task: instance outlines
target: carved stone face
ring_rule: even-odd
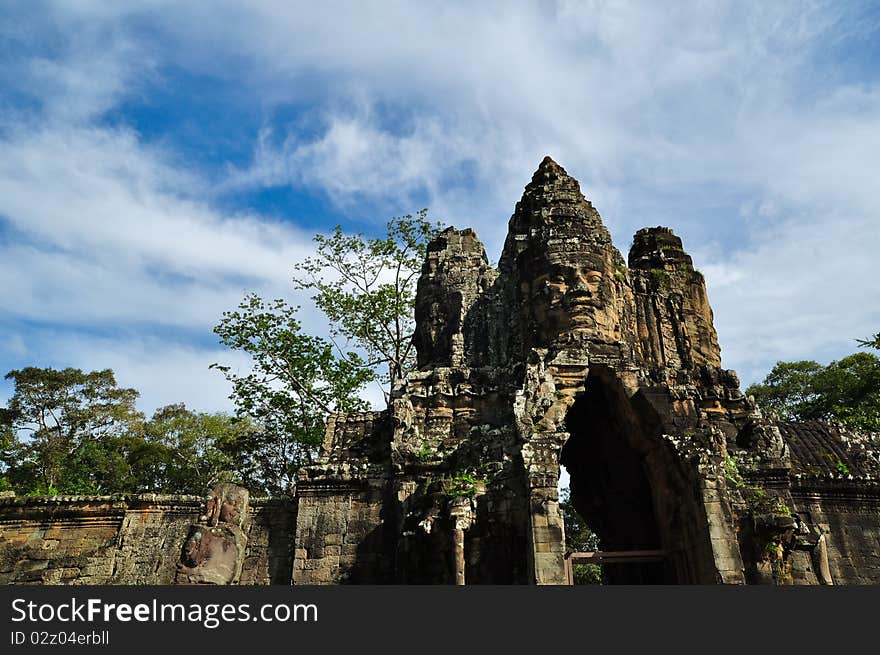
[[[536,267],[538,275],[529,282],[523,282],[523,292],[529,304],[536,329],[541,342],[546,344],[559,338],[578,333],[601,333],[608,322],[605,309],[610,303],[612,277],[604,257],[594,253],[568,253],[556,252],[546,254]]]
[[[592,270],[592,266],[585,267],[575,264],[555,264],[549,272],[539,277],[535,282],[539,295],[542,291],[545,297],[547,315],[551,322],[574,329],[594,327],[595,323],[593,317],[594,311],[599,305],[598,293],[603,274],[599,271]]]
[[[206,512],[204,518],[210,526],[216,526],[219,522],[232,524],[241,527],[249,501],[249,494],[246,489],[227,483],[222,483],[213,488],[206,500]]]

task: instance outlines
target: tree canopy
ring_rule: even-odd
[[[334,412],[364,411],[368,405],[357,395],[372,374],[357,354],[349,351],[337,357],[333,344],[321,338],[304,334],[296,315],[297,309],[280,299],[268,303],[255,294],[249,294],[236,310],[225,312],[215,330],[224,345],[251,355],[254,368],[243,376],[225,365],[213,364],[232,384],[232,396],[238,416],[251,421],[260,428],[248,436],[246,449],[252,461],[242,463],[273,492],[281,493],[293,482],[293,475],[300,466],[311,463],[322,440],[326,416]]]
[[[859,339],[857,341],[860,346],[872,348],[880,350],[880,333],[876,333],[873,337],[865,340]]]
[[[759,405],[778,418],[785,420],[833,420],[854,429],[873,431],[880,431],[880,360],[875,354],[859,352],[824,366],[814,361],[778,362],[761,383],[750,386],[745,393],[754,396]]]
[[[343,338],[365,353],[366,361],[359,363],[378,370],[377,379],[383,384],[392,386],[414,367],[415,361],[412,339],[414,328],[414,307],[417,279],[426,253],[427,243],[440,226],[427,220],[427,210],[421,210],[414,216],[410,214],[389,220],[385,237],[367,238],[362,234],[346,235],[338,225],[329,236],[319,234],[314,237],[317,253],[296,265],[295,286],[315,292],[312,298],[330,321],[331,334],[335,338]]]
[[[181,404],[159,408],[149,420],[134,406],[139,394],[135,389],[118,387],[112,370],[92,371],[28,367],[8,373],[6,377],[14,381],[15,391],[6,408],[0,409],[0,488],[11,489],[24,495],[162,493],[203,494],[206,488],[220,480],[228,478],[241,456],[240,446],[252,429],[248,424],[224,415],[192,412]]]
[[[290,487],[297,469],[312,462],[321,443],[327,416],[335,412],[365,411],[369,406],[359,395],[366,384],[374,379],[391,386],[412,368],[415,361],[412,343],[416,279],[425,255],[427,243],[436,227],[428,222],[426,210],[390,220],[384,237],[368,238],[362,234],[346,235],[338,225],[330,235],[315,235],[316,253],[296,265],[295,287],[313,292],[312,299],[329,320],[329,340],[303,332],[297,308],[280,299],[268,301],[253,293],[247,295],[236,310],[225,312],[214,330],[224,345],[250,355],[254,367],[244,375],[223,364],[214,364],[232,385],[237,417],[249,420],[257,428],[239,441],[237,469],[277,494]]]
[[[70,493],[100,493],[119,484],[128,474],[121,454],[136,446],[130,440],[139,433],[143,418],[134,405],[139,394],[136,390],[117,386],[113,372],[109,369],[87,373],[73,367],[61,370],[28,367],[23,369],[10,371],[5,377],[14,381],[15,391],[6,408],[0,411],[0,424],[5,434],[4,457],[14,463],[5,474],[10,485],[26,487],[29,492],[52,493],[60,489]]]

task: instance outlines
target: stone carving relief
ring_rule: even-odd
[[[245,488],[229,483],[221,483],[214,487],[206,498],[206,508],[198,523],[192,525],[183,548],[175,580],[175,584],[213,584],[220,585],[235,584],[240,576],[247,542],[246,528],[249,506],[249,493]]]

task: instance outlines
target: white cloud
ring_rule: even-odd
[[[135,387],[141,393],[137,407],[149,415],[160,406],[183,402],[191,409],[198,411],[233,411],[232,403],[228,399],[231,389],[220,372],[209,368],[212,363],[220,363],[231,366],[238,372],[245,373],[249,366],[249,357],[218,347],[207,347],[177,342],[172,339],[139,335],[134,333],[111,336],[96,336],[72,332],[62,328],[33,331],[21,338],[27,347],[27,365],[78,368],[89,370],[113,369],[119,387]],[[0,355],[11,356],[7,349],[0,348]],[[13,388],[8,383],[5,396],[11,395]]]
[[[760,380],[772,364],[780,360],[811,359],[826,361],[851,353],[857,348],[855,340],[875,333],[880,322],[880,289],[876,284],[876,252],[880,251],[880,233],[877,229],[880,208],[872,215],[850,214],[848,210],[827,204],[814,207],[820,210],[821,219],[795,220],[759,231],[764,238],[755,238],[755,246],[726,256],[707,257],[708,261],[720,261],[724,263],[704,267],[726,365],[735,366],[746,383]]]
[[[514,201],[542,155],[549,152],[579,178],[623,246],[640,225],[671,224],[682,236],[708,274],[726,365],[742,369],[744,381],[754,381],[778,358],[838,357],[853,350],[853,338],[877,331],[880,292],[872,266],[880,247],[880,206],[874,188],[880,148],[880,87],[875,76],[854,81],[828,67],[829,50],[845,40],[876,36],[877,25],[852,20],[837,6],[821,3],[663,5],[563,2],[554,11],[545,5],[522,5],[477,9],[452,3],[439,12],[414,6],[400,7],[379,23],[355,11],[330,21],[318,9],[306,16],[279,13],[274,4],[262,3],[243,25],[263,35],[257,44],[238,43],[260,64],[267,84],[299,79],[312,70],[334,83],[318,101],[327,109],[316,137],[304,139],[294,125],[280,147],[261,147],[251,172],[257,181],[321,187],[343,204],[364,195],[394,199],[420,189],[428,195],[431,207],[457,224],[474,224],[496,257]],[[379,107],[411,115],[408,121],[387,121]],[[455,172],[468,165],[473,187],[456,183]],[[337,40],[314,26],[332,24]],[[738,215],[734,208],[744,202],[751,208]]]
[[[27,123],[32,125],[47,122],[61,125],[91,120],[111,108],[123,98],[137,92],[142,81],[154,78],[157,58],[144,43],[128,30],[122,29],[119,20],[122,16],[108,3],[51,3],[38,6],[26,3],[5,7],[4,15],[0,20],[0,35],[9,46],[3,59],[10,67],[0,70],[0,78],[7,90],[37,103],[39,111],[14,112],[12,116],[3,116],[3,122],[11,124]]]
[[[379,13],[366,4],[319,3],[292,9],[288,2],[219,3],[88,3],[56,5],[34,29],[49,29],[65,44],[58,55],[33,58],[22,83],[47,102],[45,113],[18,122],[5,116],[0,169],[0,211],[27,242],[0,244],[2,282],[13,291],[0,300],[0,311],[34,320],[163,323],[205,328],[247,288],[286,292],[290,264],[304,251],[304,234],[256,215],[230,215],[213,208],[213,194],[282,183],[325,192],[345,209],[363,201],[397,209],[425,198],[434,214],[460,226],[474,225],[496,259],[515,200],[542,156],[549,153],[578,178],[623,247],[641,225],[670,224],[683,238],[707,276],[726,362],[750,382],[778,358],[841,356],[852,350],[851,338],[876,333],[880,306],[873,263],[880,244],[880,207],[874,193],[880,138],[880,88],[874,73],[831,66],[834,47],[876,39],[877,25],[847,15],[852,8],[830,3],[611,3],[598,2],[387,4]],[[131,131],[95,126],[100,112],[144,91],[143,81],[160,77],[163,64],[211,76],[241,88],[268,117],[251,166],[215,187],[169,152],[147,146]],[[285,124],[272,119],[277,106],[297,107],[297,119]],[[16,26],[20,39],[36,36]]]
[[[2,142],[5,155],[0,164],[0,214],[19,235],[0,246],[4,262],[0,275],[7,291],[0,300],[0,308],[10,315],[33,320],[78,322],[127,321],[178,325],[187,327],[211,325],[249,289],[283,295],[290,291],[289,279],[292,263],[305,254],[309,237],[291,226],[251,215],[228,215],[211,208],[207,202],[193,199],[204,186],[196,177],[165,162],[161,155],[139,144],[131,132],[70,127],[48,131],[16,133]]]

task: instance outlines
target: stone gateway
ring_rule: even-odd
[[[320,462],[300,471],[292,501],[264,501],[228,486],[216,489],[201,522],[195,500],[0,499],[0,581],[46,583],[270,583],[565,584],[567,558],[557,489],[561,465],[570,473],[573,505],[599,537],[602,551],[624,554],[603,568],[607,583],[700,584],[880,584],[880,434],[857,434],[827,423],[773,423],[740,391],[736,373],[723,369],[704,280],[672,229],[644,228],[635,235],[627,260],[616,250],[600,216],[565,170],[548,157],[542,162],[515,208],[498,268],[492,268],[474,231],[448,228],[430,243],[418,287],[416,306],[418,369],[393,388],[387,411],[330,416]],[[174,530],[163,535],[148,527],[166,520],[175,511]],[[653,557],[624,557],[648,551]]]

